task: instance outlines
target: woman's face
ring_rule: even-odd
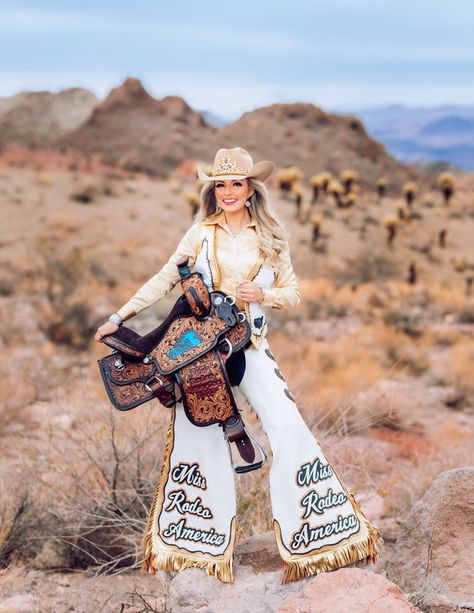
[[[245,206],[247,199],[253,195],[254,189],[250,188],[248,179],[235,179],[233,180],[220,180],[215,182],[214,192],[218,205],[226,212],[237,212]]]

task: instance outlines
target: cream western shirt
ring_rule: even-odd
[[[219,272],[214,289],[221,291],[236,298],[238,282],[245,279],[259,258],[259,237],[253,220],[243,227],[237,236],[233,235],[225,220],[224,212],[222,212],[201,222],[194,223],[185,234],[166,264],[138,290],[134,296],[117,311],[122,320],[126,320],[152,305],[173,289],[180,279],[176,263],[182,256],[188,256],[190,267],[194,264],[202,240],[202,225],[215,225],[215,239],[214,250],[216,262],[213,263]],[[291,260],[288,242],[277,260],[272,266],[274,273],[273,287],[263,288],[264,298],[259,304],[264,307],[281,308],[298,306],[301,298]],[[237,302],[238,307],[243,308],[243,303]]]

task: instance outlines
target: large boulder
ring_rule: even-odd
[[[348,613],[386,613],[390,612],[403,613],[412,613],[420,611],[409,602],[400,589],[390,581],[383,577],[367,570],[356,568],[342,568],[335,571],[321,574],[310,580],[297,595],[289,597],[278,610],[278,613]]]
[[[20,594],[8,598],[0,602],[0,613],[33,613],[39,610],[38,607],[38,603],[33,594]]]
[[[233,584],[225,584],[208,575],[201,569],[193,568],[177,573],[169,584],[167,605],[173,613],[195,613],[200,610],[209,613],[272,613],[276,611],[315,613],[385,613],[393,611],[399,613],[412,613],[418,610],[410,604],[399,588],[381,576],[368,570],[356,568],[345,568],[281,585],[283,562],[278,552],[273,532],[268,532],[238,544],[235,551]]]
[[[421,500],[415,503],[397,541],[396,546],[387,570],[388,577],[406,592],[411,592],[424,609],[438,613],[474,609],[474,467],[452,469],[439,474]]]
[[[178,573],[170,582],[168,594],[168,606],[173,613],[194,613],[199,610],[208,613],[270,613],[276,611],[288,596],[299,591],[309,579],[287,584],[281,586],[281,578],[283,563],[277,549],[273,532],[268,532],[236,545],[234,564],[234,584],[225,584],[213,577],[207,575],[204,570],[195,568],[188,569]]]

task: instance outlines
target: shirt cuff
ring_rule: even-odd
[[[263,292],[263,300],[259,303],[263,306],[270,307],[274,307],[277,301],[276,299],[276,295],[275,288],[269,289],[271,288],[262,288]]]

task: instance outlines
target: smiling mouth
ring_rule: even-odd
[[[226,204],[232,204],[236,202],[238,200],[236,199],[225,199],[222,201]]]

